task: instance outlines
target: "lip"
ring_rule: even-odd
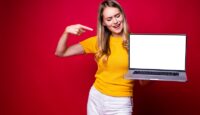
[[[122,23],[118,24],[112,27],[115,29],[119,29],[121,25],[121,24]]]

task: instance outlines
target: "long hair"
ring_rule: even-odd
[[[128,27],[125,14],[122,8],[118,2],[114,0],[105,0],[100,4],[98,12],[98,20],[97,33],[97,37],[98,41],[97,39],[98,50],[95,56],[96,58],[96,60],[98,60],[102,57],[103,57],[102,60],[103,62],[107,62],[108,58],[111,53],[110,47],[109,45],[111,32],[107,27],[103,25],[103,12],[106,7],[111,7],[118,8],[121,13],[123,17],[123,23],[122,36],[123,40],[122,44],[125,49],[127,49],[128,39]]]

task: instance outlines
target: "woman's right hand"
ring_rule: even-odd
[[[68,38],[68,34],[80,35],[86,31],[86,30],[93,31],[93,29],[89,27],[79,24],[77,24],[73,25],[67,26],[64,32],[60,38],[58,42],[57,49],[56,47],[55,55],[62,57],[70,56],[84,53],[84,51],[81,45],[78,43],[68,47],[67,48],[66,43]]]
[[[73,35],[78,35],[78,36],[85,32],[85,30],[93,31],[93,29],[89,27],[79,24],[74,24],[76,25],[71,25],[66,27],[65,32],[66,33],[75,34]]]

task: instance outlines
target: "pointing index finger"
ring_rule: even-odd
[[[89,27],[83,25],[79,25],[82,26],[80,27],[86,30],[93,31],[93,29]]]

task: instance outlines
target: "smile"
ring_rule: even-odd
[[[121,24],[121,23],[114,26],[113,27],[113,28],[118,29],[119,29]]]

